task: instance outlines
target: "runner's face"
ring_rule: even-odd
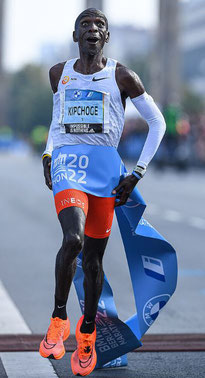
[[[107,43],[109,38],[109,33],[107,30],[106,23],[104,19],[98,16],[84,16],[80,21],[77,31],[76,31],[74,40],[79,43],[79,48],[80,50],[89,54],[94,55],[98,54],[103,48],[103,47],[106,41]]]

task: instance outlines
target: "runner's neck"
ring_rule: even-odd
[[[100,54],[92,56],[90,55],[85,54],[81,52],[80,53],[80,59],[77,60],[74,65],[74,71],[82,74],[87,75],[93,74],[100,71],[105,68],[107,62],[107,58],[104,57],[102,51]]]

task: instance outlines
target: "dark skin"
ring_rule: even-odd
[[[76,62],[74,66],[75,71],[86,75],[95,73],[101,70],[105,67],[107,60],[103,54],[103,47],[105,43],[108,43],[109,39],[109,33],[106,27],[105,19],[97,16],[86,16],[81,19],[78,30],[73,32],[73,40],[78,43],[79,47],[80,57]],[[124,66],[118,63],[116,69],[116,81],[121,94],[122,103],[125,109],[125,102],[127,97],[134,98],[144,93],[145,90],[143,85],[136,73]],[[120,200],[116,201],[115,206],[120,206],[125,204],[129,196],[138,182],[139,180],[135,176],[131,174],[121,181],[118,186],[113,189],[112,194],[116,194],[116,197]],[[50,81],[53,92],[56,93],[58,85],[64,66],[66,62],[62,62],[52,67],[49,72]],[[46,185],[52,190],[52,187],[50,173],[50,163],[51,159],[49,157],[45,157],[43,162],[44,168],[44,173]]]
[[[56,259],[56,283],[55,296],[60,300],[66,302],[76,267],[76,258],[83,247],[83,261],[84,281],[85,303],[84,313],[85,317],[83,323],[84,331],[81,326],[81,332],[93,332],[94,328],[87,330],[85,320],[94,322],[97,310],[99,298],[102,291],[104,275],[102,262],[105,249],[108,241],[108,237],[100,239],[84,236],[84,229],[86,218],[82,209],[77,207],[70,207],[63,210],[59,213],[59,219],[63,233],[63,242]],[[103,45],[109,41],[109,33],[107,29],[105,20],[97,15],[87,15],[81,19],[78,28],[73,34],[73,39],[79,46],[80,59],[78,59],[74,65],[74,71],[84,74],[92,74],[100,71],[105,67],[107,60],[103,54]],[[116,81],[121,94],[122,103],[125,109],[125,101],[128,96],[132,98],[136,97],[144,93],[144,88],[138,76],[132,71],[118,63],[116,69]],[[134,175],[129,175],[111,192],[116,195],[117,200],[115,206],[119,206],[125,204],[128,198],[138,181]],[[54,93],[58,91],[58,84],[66,61],[52,67],[49,72],[51,86]],[[45,181],[47,186],[52,190],[52,185],[50,172],[51,162],[51,157],[45,156],[43,161]],[[60,316],[55,314],[55,309],[53,316]]]

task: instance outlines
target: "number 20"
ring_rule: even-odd
[[[73,169],[68,169],[68,172],[72,173],[71,174],[69,178],[69,180],[75,182],[82,183],[86,184],[87,183],[84,179],[86,178],[86,172],[82,169],[86,169],[87,168],[89,163],[89,159],[87,155],[82,155],[79,157],[79,161],[78,164],[76,163],[78,158],[76,154],[68,154],[70,155],[68,156],[72,158],[68,165],[69,168],[77,168],[77,167],[81,168],[81,169],[77,171],[78,174],[81,174],[81,177],[77,180],[75,179],[76,173],[76,171]]]

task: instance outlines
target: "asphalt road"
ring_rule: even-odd
[[[205,352],[200,352],[196,353],[192,352],[178,353],[174,352],[170,353],[128,353],[128,366],[119,368],[114,368],[95,370],[88,377],[97,378],[105,378],[109,377],[114,378],[191,378],[204,378],[204,368]],[[22,352],[4,353],[6,352],[0,354],[0,378],[7,378],[69,378],[74,377],[71,370],[70,363],[71,353],[67,353],[62,359],[57,361],[44,359],[36,352]]]
[[[205,352],[193,353],[176,353],[128,353],[128,367],[109,369],[96,370],[89,376],[93,378],[103,378],[107,377],[116,378],[172,378],[203,378],[205,371],[204,365],[205,357]],[[59,372],[61,378],[66,378],[73,377],[70,368],[70,353],[67,353],[63,360],[59,361],[51,361],[58,375]]]
[[[62,235],[55,212],[52,194],[44,184],[43,174],[40,159],[36,157],[8,156],[0,155],[0,179],[1,187],[0,206],[1,212],[0,223],[1,237],[0,260],[0,278],[5,288],[23,317],[26,323],[33,333],[44,333],[48,326],[53,306],[54,284],[54,266],[56,253],[61,243]],[[175,247],[178,256],[179,270],[179,278],[177,290],[170,302],[161,313],[158,319],[150,329],[149,333],[201,333],[205,333],[204,315],[205,311],[205,259],[204,246],[205,224],[205,177],[203,171],[183,173],[170,170],[163,172],[156,171],[150,167],[144,179],[139,184],[139,188],[148,206],[144,217]],[[104,269],[111,283],[120,318],[124,320],[135,312],[134,302],[125,257],[116,222],[114,222],[113,228],[104,261]],[[72,289],[68,303],[68,313],[71,320],[73,334],[77,320],[80,316],[80,310],[74,290]]]

